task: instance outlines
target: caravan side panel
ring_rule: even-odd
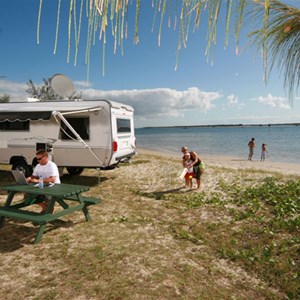
[[[54,119],[46,121],[41,120],[33,121],[27,121],[28,127],[26,125],[26,129],[22,129],[18,128],[17,123],[13,124],[12,129],[10,129],[6,126],[0,126],[0,163],[9,164],[12,156],[17,156],[24,157],[28,164],[31,164],[35,156],[36,148],[38,143],[49,144],[53,144],[57,139],[59,128],[56,123]]]
[[[102,109],[98,111],[73,115],[66,117],[67,121],[79,132],[85,143],[90,147],[91,151],[76,139],[71,139],[67,134],[63,132],[63,127],[60,131],[59,137],[54,146],[54,153],[55,161],[58,165],[63,166],[99,167],[108,166],[112,155],[112,138],[110,120],[110,109],[108,104],[105,101],[102,105]]]

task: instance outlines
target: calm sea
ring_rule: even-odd
[[[247,158],[248,154],[248,142],[253,136],[256,141],[256,146],[254,154],[254,160],[260,160],[261,144],[263,143],[267,144],[267,160],[273,161],[295,163],[300,163],[300,126],[294,125],[273,125],[269,126],[241,126],[219,127],[190,127],[170,128],[166,127],[156,128],[136,128],[137,147],[145,148],[151,150],[176,153],[180,154],[181,147],[185,146],[201,155],[209,154],[214,155],[226,155],[241,158]]]

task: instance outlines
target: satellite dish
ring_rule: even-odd
[[[65,98],[63,99],[68,99],[74,92],[74,86],[72,80],[70,79],[66,76],[62,74],[55,74],[51,79],[51,86],[54,92],[59,96]]]

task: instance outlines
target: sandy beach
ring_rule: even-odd
[[[199,154],[200,158],[204,161],[207,166],[211,166],[222,167],[226,168],[239,169],[260,170],[268,172],[278,172],[289,175],[300,175],[300,164],[286,163],[276,162],[265,160],[267,161],[262,162],[258,160],[248,161],[250,160],[228,156],[208,155],[202,156]],[[165,157],[170,157],[181,160],[181,152],[176,153],[155,151],[143,148],[139,148],[139,152],[137,153],[144,154],[148,154],[159,155]]]

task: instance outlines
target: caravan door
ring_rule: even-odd
[[[129,110],[127,106],[126,108],[112,108],[112,125],[113,143],[112,147],[113,153],[110,165],[116,164],[116,163],[129,160],[136,152],[136,147],[135,143],[136,141],[134,129],[133,109]]]

